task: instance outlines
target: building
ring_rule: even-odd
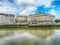
[[[31,24],[51,24],[55,23],[55,16],[50,14],[46,14],[40,13],[42,14],[37,14],[29,16],[28,15],[28,19],[27,19],[30,25]]]
[[[10,14],[0,13],[0,24],[14,24],[15,22],[15,16],[12,14]]]
[[[17,16],[16,19],[15,19],[17,24],[27,24],[28,23],[27,20],[27,16]]]
[[[55,16],[50,14],[49,14],[39,13],[41,14],[36,14],[28,16],[18,16],[16,17],[16,21],[21,24],[21,23],[24,24],[22,23],[34,24],[51,24],[55,23]]]

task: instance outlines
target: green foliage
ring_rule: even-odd
[[[56,23],[60,22],[60,20],[58,19],[55,20]]]

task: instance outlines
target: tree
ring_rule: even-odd
[[[58,19],[55,20],[56,23],[60,22],[60,20]]]

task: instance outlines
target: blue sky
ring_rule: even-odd
[[[21,15],[26,15],[27,16],[32,14],[36,14],[40,12],[48,13],[54,15],[55,15],[56,19],[60,19],[60,0],[0,0],[0,13],[10,13],[16,15],[16,16]]]

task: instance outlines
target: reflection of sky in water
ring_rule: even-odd
[[[60,37],[60,30],[55,30],[53,35],[57,37]]]
[[[53,35],[52,38],[53,39],[57,40],[58,42],[60,39],[60,30],[55,30]]]
[[[54,33],[56,35],[60,35],[60,30],[55,30]]]

